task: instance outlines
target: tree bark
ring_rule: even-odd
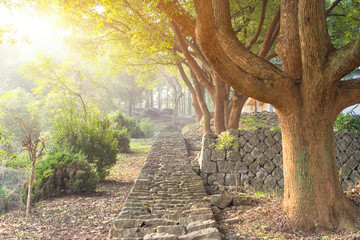
[[[214,103],[214,122],[215,132],[216,134],[220,134],[225,131],[226,131],[225,124],[225,107],[224,109],[225,101],[225,92],[224,83],[220,77],[215,73],[213,76],[215,88],[213,92],[210,92],[212,99]]]
[[[333,128],[334,116],[329,109],[323,110],[323,107],[314,108],[310,106],[295,106],[294,110],[290,112],[277,111],[281,125],[282,131],[283,160],[284,178],[284,196],[283,205],[293,226],[298,229],[306,231],[316,231],[330,229],[342,229],[349,226],[359,213],[357,208],[345,198],[343,191],[339,182],[334,151],[334,143]],[[315,115],[314,111],[319,111]]]
[[[32,184],[34,176],[35,166],[35,160],[31,159],[32,164],[31,167],[31,172],[29,178],[28,191],[26,207],[26,212],[25,216],[28,217],[30,215],[31,209],[31,202],[32,188]]]
[[[234,90],[234,92],[231,101],[231,110],[229,119],[228,124],[228,129],[238,129],[239,125],[239,122],[241,114],[242,109],[248,98],[248,97],[242,94],[240,94]]]

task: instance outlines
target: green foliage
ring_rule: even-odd
[[[54,124],[51,130],[52,145],[50,147],[51,152],[56,152],[65,149],[71,149],[73,153],[83,153],[88,161],[95,166],[96,172],[101,179],[104,179],[109,174],[109,170],[116,162],[116,156],[118,152],[118,143],[114,136],[116,135],[112,128],[109,120],[98,115],[90,114],[85,118],[82,114],[71,114],[63,113],[62,115],[55,119]]]
[[[344,113],[340,113],[337,117],[335,122],[334,123],[334,127],[335,131],[350,132],[360,132],[360,116],[355,114],[354,110],[358,105],[349,112],[345,114]]]
[[[124,128],[120,130],[115,130],[114,133],[114,137],[117,139],[118,145],[117,145],[120,152],[124,152],[122,153],[129,152],[130,150],[130,138],[128,133],[126,129]]]
[[[150,119],[146,118],[144,119],[142,119],[139,124],[140,126],[141,131],[144,133],[145,138],[153,138],[155,134],[156,130],[156,129],[152,123]]]
[[[237,142],[236,144],[236,141],[235,136],[231,135],[229,131],[225,131],[220,134],[218,138],[218,142],[211,145],[214,149],[221,150],[227,150],[236,149],[239,147]]]
[[[35,174],[36,182],[33,186],[33,195],[32,197],[35,202],[46,198],[59,196],[63,194],[71,194],[89,192],[94,191],[99,180],[93,168],[86,159],[85,155],[78,153],[72,153],[65,150],[64,151],[51,154],[36,168]],[[26,202],[25,196],[27,196],[26,190],[23,189],[22,200]]]
[[[127,116],[127,115],[120,112],[116,112],[111,115],[112,120],[117,124],[116,129],[119,130],[120,130],[124,128],[126,129],[131,137],[132,138],[143,138],[145,137],[144,133],[139,125],[134,118]]]

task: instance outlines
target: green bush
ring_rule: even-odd
[[[337,116],[336,120],[334,123],[334,128],[336,131],[349,132],[360,132],[360,116],[355,114],[354,109],[347,113],[348,114],[341,113]]]
[[[64,114],[55,120],[51,132],[52,144],[50,152],[56,152],[61,151],[64,149],[71,149],[73,153],[78,153],[80,152],[85,155],[88,162],[94,165],[97,175],[102,179],[109,175],[109,169],[116,164],[116,158],[118,151],[118,142],[116,138],[121,138],[124,134],[116,136],[116,134],[109,120],[97,115],[89,115],[86,119],[81,115],[74,115]]]
[[[73,153],[66,151],[57,152],[50,155],[38,165],[35,171],[35,177],[36,181],[33,187],[32,201],[37,201],[51,197],[56,197],[65,194],[73,194],[78,193],[91,192],[95,190],[99,179],[95,172],[93,167],[88,162],[83,154],[77,153]],[[27,195],[27,189],[22,189],[22,200],[25,204]]]
[[[125,153],[130,151],[130,138],[128,134],[126,129],[125,128],[120,130],[115,130],[114,132],[114,136],[117,140],[118,144],[118,148],[120,152],[125,152]]]
[[[119,130],[125,128],[126,128],[131,138],[143,138],[145,137],[144,133],[139,125],[134,118],[128,116],[120,112],[117,112],[113,114],[113,121],[116,122],[118,131]]]
[[[150,138],[154,137],[156,130],[152,123],[150,119],[146,118],[142,119],[139,125],[140,125],[141,130],[144,134],[145,139],[146,138]]]

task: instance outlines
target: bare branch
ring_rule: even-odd
[[[337,0],[333,2],[326,11],[326,12],[327,17],[330,13],[342,0]]]
[[[262,3],[262,11],[260,19],[257,30],[256,31],[253,37],[246,47],[246,48],[250,49],[256,41],[261,33],[265,18],[267,4],[268,2],[268,0],[263,0]]]

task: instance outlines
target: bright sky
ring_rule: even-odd
[[[69,32],[56,26],[55,21],[49,17],[45,17],[36,15],[37,14],[22,13],[17,10],[10,11],[4,7],[0,6],[0,25],[8,24],[12,25],[17,32],[11,37],[18,41],[25,40],[32,42],[32,43],[29,47],[35,50],[45,49],[53,51],[62,47],[62,38],[70,33]]]

